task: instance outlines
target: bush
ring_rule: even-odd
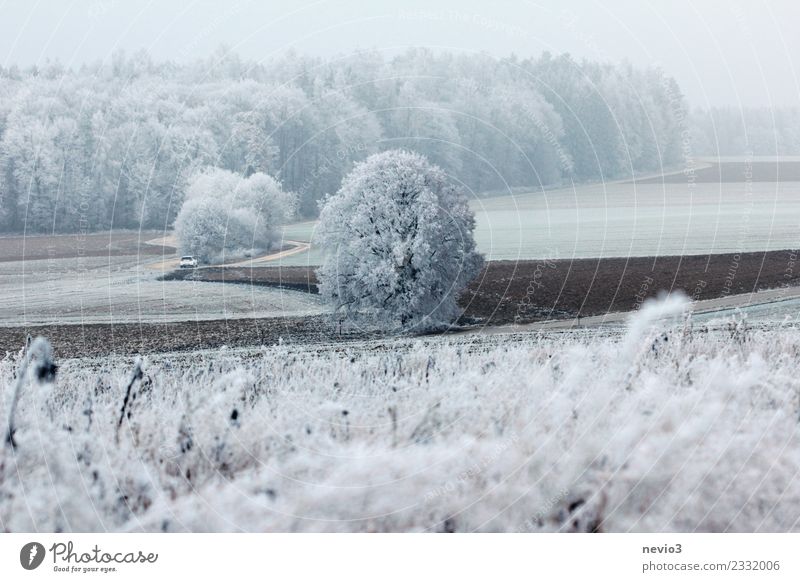
[[[206,263],[221,262],[228,258],[244,256],[248,252],[259,252],[273,248],[277,240],[276,227],[286,222],[293,216],[296,206],[296,195],[282,191],[280,183],[266,174],[258,173],[246,178],[225,170],[215,168],[194,176],[190,182],[187,197],[175,222],[175,230],[181,253],[194,256]]]

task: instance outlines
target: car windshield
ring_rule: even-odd
[[[187,260],[189,261],[193,260],[193,257],[189,256],[185,256],[180,259],[182,260]]]

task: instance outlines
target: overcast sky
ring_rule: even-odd
[[[185,60],[207,55],[224,42],[246,58],[263,59],[292,47],[302,52],[328,56],[371,47],[392,54],[407,46],[429,46],[467,53],[481,50],[501,57],[513,52],[520,56],[537,55],[545,50],[598,60],[627,60],[642,66],[657,64],[676,77],[693,106],[720,105],[797,105],[800,100],[799,62],[800,58],[800,2],[796,0],[695,0],[682,2],[663,0],[481,0],[294,0],[0,0],[0,63],[27,65],[57,58],[67,66],[109,57],[115,49],[146,49],[157,59]]]

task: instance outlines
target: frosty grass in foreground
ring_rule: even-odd
[[[247,352],[162,357],[143,364],[143,377],[134,384],[120,428],[117,423],[134,366],[77,360],[64,362],[55,383],[26,385],[16,415],[16,451],[6,445],[0,454],[0,527],[6,531],[183,530],[239,531],[663,531],[797,531],[800,512],[798,415],[800,332],[795,328],[757,332],[737,324],[719,331],[692,329],[691,323],[655,321],[657,310],[644,308],[624,335],[611,332],[402,340],[332,347],[278,346]],[[0,382],[4,387],[2,418],[7,418],[18,355],[0,361]]]

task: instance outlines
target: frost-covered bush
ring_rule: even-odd
[[[296,198],[294,194],[282,191],[280,183],[264,173],[256,173],[246,178],[225,170],[214,168],[196,175],[190,180],[186,199],[175,221],[175,230],[181,253],[195,256],[204,262],[217,262],[243,255],[247,252],[267,250],[276,244],[276,227],[288,221],[295,212]]]
[[[16,448],[0,447],[0,528],[7,531],[687,531],[800,531],[800,436],[798,416],[800,329],[754,330],[738,325],[735,341],[729,329],[692,329],[691,324],[659,322],[646,309],[626,333],[614,331],[412,339],[302,348],[282,345],[255,350],[152,357],[137,375],[133,363],[80,360],[62,362],[55,383],[26,382],[16,412]],[[6,420],[20,355],[0,359],[0,417]]]
[[[483,260],[476,250],[473,236],[474,218],[462,193],[449,184],[443,171],[418,154],[399,149],[373,155],[352,170],[335,196],[326,199],[321,211],[318,240],[325,249],[324,263],[317,272],[321,295],[332,305],[334,312],[342,312],[351,318],[367,315],[385,329],[424,329],[452,322],[458,315],[457,296],[479,271]]]

